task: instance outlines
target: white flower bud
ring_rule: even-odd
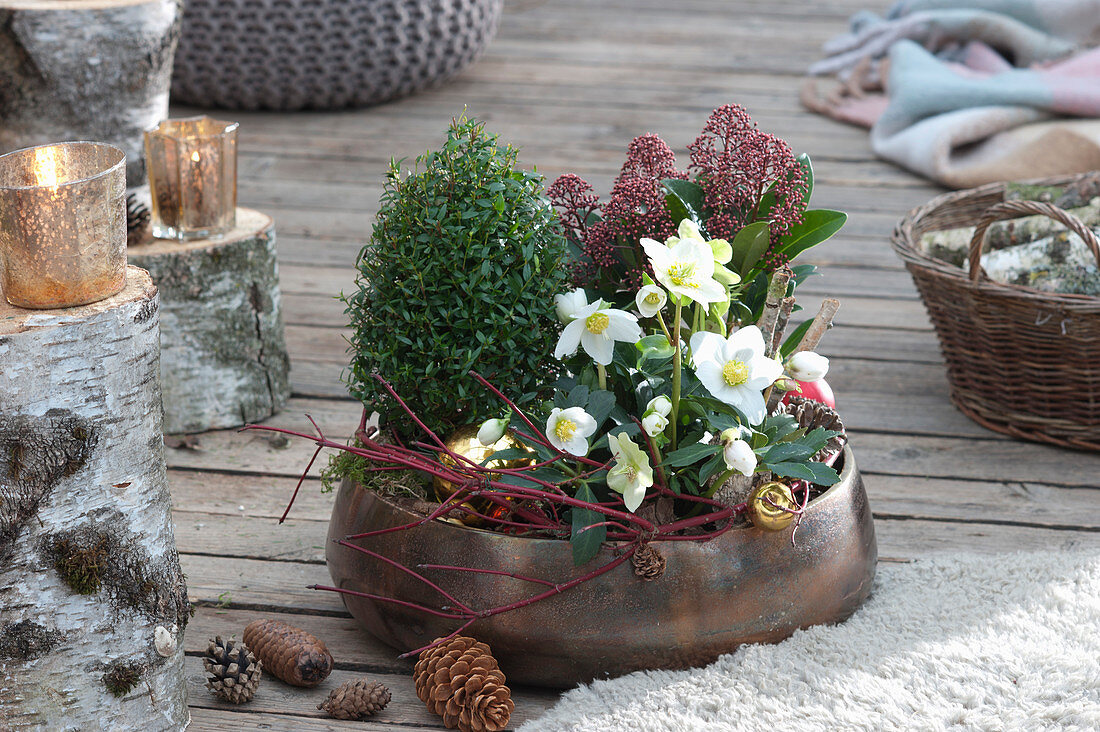
[[[490,447],[497,443],[504,435],[508,425],[508,421],[502,418],[486,420],[481,426],[477,434],[477,438],[482,445],[486,447]]]
[[[666,417],[656,412],[652,412],[643,417],[642,422],[643,429],[650,437],[654,437],[664,432],[669,423]]]
[[[645,285],[638,292],[635,299],[636,306],[641,316],[646,317],[652,317],[662,310],[665,306],[667,302],[667,295],[663,289],[655,285]]]
[[[787,371],[790,376],[798,381],[807,382],[817,381],[825,377],[829,369],[829,360],[825,357],[811,351],[801,351],[792,355],[787,361]]]
[[[557,316],[561,322],[567,324],[576,318],[576,313],[588,305],[586,293],[582,288],[578,288],[571,292],[555,295],[554,300],[556,312]]]
[[[671,413],[672,405],[668,397],[662,395],[655,397],[648,402],[645,413],[657,413],[663,417],[667,417]]]
[[[755,471],[758,460],[750,445],[746,441],[738,439],[726,443],[723,452],[723,458],[727,468],[734,470],[746,476],[751,476]]]

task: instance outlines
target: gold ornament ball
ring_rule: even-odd
[[[799,507],[789,486],[778,481],[774,481],[763,484],[753,491],[748,502],[748,515],[754,526],[769,531],[780,531],[788,527],[795,519]]]
[[[535,458],[534,453],[511,435],[507,433],[496,443],[488,447],[481,444],[477,437],[480,425],[467,425],[457,430],[444,442],[448,449],[456,454],[464,457],[477,464],[481,464],[490,454],[512,448],[523,449],[532,455],[528,458],[518,458],[511,460],[495,460],[486,464],[486,468],[501,468],[514,469],[534,464]],[[456,490],[454,483],[435,476],[433,482],[437,499],[442,503],[448,499]],[[454,516],[464,524],[473,526],[480,525],[484,521],[478,517],[459,511]],[[486,513],[494,504],[486,499],[475,499],[475,501],[465,504],[482,513]],[[452,467],[456,467],[457,461],[446,453],[438,453],[439,462]]]

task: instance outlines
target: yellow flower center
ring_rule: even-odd
[[[668,272],[668,277],[673,284],[680,287],[687,287],[698,288],[699,284],[693,281],[696,267],[694,262],[678,262],[669,267]]]
[[[560,419],[555,426],[555,434],[563,443],[568,442],[572,439],[577,429],[577,424],[571,420],[567,419]]]
[[[730,386],[738,386],[748,381],[749,375],[749,366],[742,361],[736,360],[730,360],[723,366],[722,373],[724,381]]]
[[[594,334],[601,334],[609,325],[610,321],[609,316],[601,312],[597,312],[587,317],[585,323],[588,330]]]
[[[651,292],[643,299],[646,303],[654,306],[660,303],[661,297],[659,293],[655,292]]]

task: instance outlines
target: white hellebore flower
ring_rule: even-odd
[[[656,279],[671,292],[704,305],[725,300],[728,296],[725,287],[714,279],[715,263],[712,251],[709,245],[697,238],[680,239],[670,246],[642,237],[641,243],[654,271]]]
[[[662,310],[665,306],[667,302],[667,297],[665,291],[661,288],[655,285],[645,285],[640,289],[635,298],[635,302],[639,312],[644,317],[652,317]]]
[[[624,433],[609,438],[609,445],[617,462],[615,466],[608,471],[607,482],[609,488],[623,495],[624,503],[629,511],[634,512],[644,500],[647,489],[653,485],[653,471],[647,455]]]
[[[501,418],[496,419],[489,419],[482,424],[477,434],[477,438],[481,445],[486,447],[490,447],[494,445],[503,437],[508,425],[508,420]]]
[[[641,339],[644,334],[634,315],[622,310],[609,308],[601,299],[596,302],[577,310],[574,319],[563,330],[553,356],[559,359],[574,354],[579,344],[597,364],[607,366],[613,361],[614,342],[619,341],[634,343]]]
[[[580,407],[570,407],[564,410],[554,407],[548,419],[546,426],[546,435],[551,444],[558,450],[579,457],[585,456],[589,450],[588,438],[596,431],[597,426],[593,417]]]
[[[723,458],[727,468],[735,470],[745,476],[751,476],[755,471],[758,459],[748,442],[740,439],[725,442],[723,453]]]
[[[801,351],[792,355],[787,361],[787,373],[797,381],[806,382],[812,382],[824,378],[829,368],[829,360],[825,357],[811,351]]]
[[[585,292],[582,288],[578,288],[571,292],[555,295],[554,300],[556,312],[559,319],[562,323],[568,324],[577,317],[576,313],[580,310],[588,306],[587,297]]]
[[[645,415],[642,420],[642,425],[644,430],[650,437],[654,437],[664,432],[669,423],[667,417],[656,412],[652,412]]]
[[[672,407],[671,401],[668,397],[661,395],[650,400],[646,408],[645,415],[654,412],[662,416],[666,417],[670,414]]]
[[[765,347],[762,334],[757,326],[753,325],[739,329],[726,339],[715,333],[698,332],[693,335],[690,342],[697,377],[715,398],[740,410],[752,425],[759,424],[766,417],[766,407],[762,392],[782,375],[784,367],[777,361],[765,356]]]

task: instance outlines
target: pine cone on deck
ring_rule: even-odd
[[[322,682],[332,671],[334,661],[324,643],[309,633],[279,620],[268,619],[254,621],[245,628],[243,636],[244,642],[263,662],[265,667],[270,673],[286,683],[296,686],[313,687]]]
[[[149,208],[137,198],[136,194],[130,193],[126,199],[127,223],[127,246],[141,245],[151,238],[151,216]]]
[[[642,544],[631,557],[635,575],[645,581],[653,581],[659,579],[665,572],[666,560],[658,549],[650,544]]]
[[[262,676],[262,665],[244,643],[232,640],[226,642],[219,636],[210,642],[202,662],[209,676],[205,684],[219,699],[235,704],[245,703],[252,699]]]
[[[506,727],[514,708],[509,689],[505,684],[505,677],[491,653],[489,646],[469,637],[457,636],[439,645],[422,652],[414,668],[414,676],[417,695],[433,713],[442,716],[446,727],[464,732],[498,732]]]
[[[322,709],[336,719],[355,720],[363,719],[380,711],[390,702],[391,694],[386,686],[377,682],[372,682],[365,678],[346,682],[332,691],[327,699],[316,707]]]
[[[840,451],[847,442],[847,437],[844,431],[844,425],[836,411],[824,404],[801,396],[790,395],[787,403],[780,406],[778,411],[794,416],[800,427],[808,431],[820,427],[824,429],[842,433],[830,439],[824,448],[813,458],[819,460],[829,455]]]

